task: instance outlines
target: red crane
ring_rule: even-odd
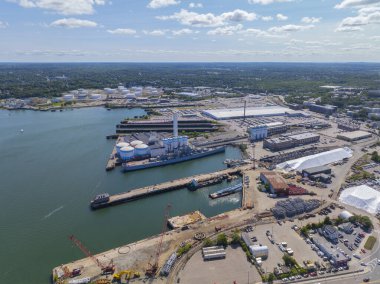
[[[102,274],[112,274],[115,270],[112,259],[108,265],[106,265],[102,264],[83,244],[73,235],[72,234],[69,238],[86,256],[92,259],[99,268],[101,268],[102,272]]]
[[[156,273],[158,269],[158,264],[160,255],[161,255],[163,239],[164,236],[167,228],[167,222],[168,220],[171,207],[171,206],[172,205],[168,204],[165,209],[165,211],[163,223],[162,228],[161,235],[157,248],[154,258],[154,260],[153,265],[150,260],[148,264],[150,266],[149,267],[146,271],[146,275],[149,276],[155,276]]]

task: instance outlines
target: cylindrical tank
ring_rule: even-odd
[[[130,142],[130,144],[132,147],[136,147],[137,145],[144,144],[142,141],[138,140],[133,140],[135,141]]]
[[[121,155],[120,154],[120,149],[126,147],[130,146],[130,144],[125,142],[119,142],[121,143],[117,143],[116,146],[117,154]]]
[[[135,147],[135,155],[138,156],[145,156],[149,154],[150,150],[149,146],[145,144],[140,144]]]
[[[128,94],[124,94],[124,98],[129,99],[135,99],[136,97],[134,93],[126,93]]]
[[[123,161],[129,160],[133,158],[135,154],[135,149],[133,147],[129,146],[125,147],[124,147],[120,149],[120,156]]]

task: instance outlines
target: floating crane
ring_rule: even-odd
[[[165,234],[165,232],[167,228],[167,223],[171,206],[172,205],[168,204],[165,209],[165,211],[162,229],[161,235],[157,248],[154,258],[154,262],[152,264],[150,260],[148,264],[150,266],[149,267],[146,271],[146,275],[149,277],[153,277],[156,275],[158,268],[159,258],[161,254],[163,241],[163,238]]]
[[[99,268],[101,268],[102,274],[103,275],[111,274],[114,273],[115,269],[115,267],[112,260],[111,260],[109,264],[107,265],[102,264],[89,250],[73,235],[72,234],[69,238],[86,256],[92,259]]]

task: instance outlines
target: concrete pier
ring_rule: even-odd
[[[116,146],[119,142],[121,142],[121,137],[119,137],[116,142],[114,147],[112,151],[106,166],[106,171],[109,171],[114,170],[118,163],[117,151]]]
[[[135,200],[140,199],[145,197],[175,190],[184,188],[194,179],[201,183],[222,177],[226,179],[231,175],[241,174],[244,170],[248,169],[246,165],[245,167],[240,167],[227,169],[211,173],[198,175],[189,177],[154,185],[149,186],[110,196],[109,201],[100,204],[92,205],[92,209],[97,209],[111,206]]]
[[[256,171],[252,170],[248,170],[244,172],[243,179],[242,201],[242,206],[240,206],[244,209],[252,209],[254,206],[254,184],[256,184],[256,179],[259,175],[260,174]],[[246,183],[246,177],[248,177],[249,183]]]

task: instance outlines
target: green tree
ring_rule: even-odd
[[[293,267],[297,265],[297,263],[295,259],[287,254],[284,254],[282,258],[284,262],[287,267]]]
[[[221,235],[220,233],[217,237],[217,241],[216,242],[218,246],[225,246],[225,248],[228,244],[227,236],[223,233]]]
[[[203,243],[204,248],[205,247],[209,247],[214,245],[214,243],[210,238],[206,238]]]
[[[331,225],[332,223],[332,221],[331,221],[329,216],[326,216],[324,219],[323,223],[325,224],[323,225]]]
[[[273,283],[273,282],[275,279],[275,277],[273,273],[270,273],[268,276],[267,281],[268,279],[268,283]]]
[[[240,235],[238,231],[234,231],[232,236],[232,240],[231,243],[234,244],[239,244],[241,239]]]

